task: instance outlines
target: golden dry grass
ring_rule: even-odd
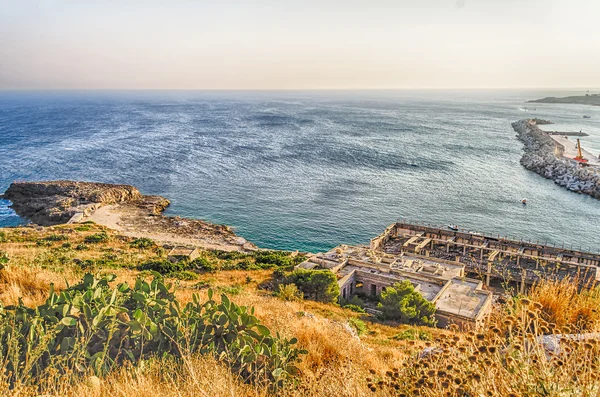
[[[497,310],[484,329],[470,332],[414,327],[432,334],[432,341],[396,340],[393,336],[410,327],[389,325],[366,320],[368,332],[359,338],[348,330],[347,318],[362,316],[340,307],[309,301],[285,302],[256,287],[270,276],[271,271],[227,271],[202,275],[200,280],[215,289],[237,286],[240,292],[230,298],[237,303],[255,307],[257,315],[265,325],[287,337],[296,337],[308,353],[303,359],[298,377],[279,394],[283,396],[397,396],[406,395],[437,396],[600,396],[598,377],[600,346],[595,340],[574,340],[563,343],[560,352],[551,354],[538,343],[540,334],[576,329],[597,332],[599,327],[597,313],[600,308],[597,291],[579,291],[569,282],[543,283],[532,289],[528,298],[515,300]],[[43,381],[35,388],[25,386],[11,391],[0,383],[0,394],[19,396],[139,396],[151,394],[171,396],[265,396],[269,394],[265,388],[241,383],[227,367],[211,357],[186,357],[183,363],[166,360],[147,361],[142,367],[124,367],[100,380],[98,385],[71,374],[58,374]],[[31,241],[58,230],[30,231],[27,241],[0,243],[0,249],[9,253],[11,265],[0,274],[0,303],[9,304],[23,297],[26,304],[40,304],[51,282],[61,288],[78,280],[82,272],[68,264],[56,269],[31,266],[30,262],[53,248],[38,246]],[[140,261],[154,254],[130,248],[127,242],[117,238],[90,250],[70,254],[82,259],[100,257],[109,249],[118,256]],[[206,290],[193,288],[197,282],[178,282],[177,298],[187,302],[195,292],[206,299]],[[125,268],[106,270],[117,274],[117,281],[132,283],[140,272]],[[63,231],[77,244],[87,233]],[[422,355],[425,348],[433,349],[434,354]]]

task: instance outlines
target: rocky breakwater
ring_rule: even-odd
[[[524,153],[520,161],[524,167],[548,179],[552,180],[557,184],[566,188],[571,191],[590,195],[596,199],[600,199],[600,173],[595,168],[589,167],[583,167],[576,162],[562,157],[557,157],[554,150],[558,147],[560,152],[560,145],[546,133],[537,127],[536,120],[522,120],[512,123],[513,128],[517,133],[518,139],[524,143]]]

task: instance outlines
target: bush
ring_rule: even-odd
[[[287,285],[281,284],[278,285],[278,289],[275,294],[278,297],[286,301],[300,301],[303,299],[303,295],[301,291],[299,291],[296,285],[292,283]]]
[[[0,243],[3,243],[8,241],[7,234],[4,232],[0,232]]]
[[[350,310],[354,312],[361,313],[366,313],[364,309],[360,306],[352,304],[348,304],[344,306],[343,307]]]
[[[367,327],[365,323],[361,320],[357,318],[351,316],[348,320],[348,324],[353,328],[354,328],[359,336],[367,332]]]
[[[1,250],[0,251],[0,265],[1,265],[5,264],[9,262],[9,258],[7,253]]]
[[[337,276],[329,270],[315,270],[297,269],[284,279],[283,284],[295,284],[303,294],[305,298],[321,302],[333,303],[337,302],[340,292],[337,280]]]
[[[15,306],[0,307],[0,360],[3,364],[3,372],[9,384],[24,384],[33,379],[43,379],[51,373],[86,373],[89,369],[97,375],[105,374],[123,362],[138,362],[154,355],[177,358],[193,354],[213,354],[237,372],[242,379],[280,386],[297,371],[296,365],[304,351],[292,346],[298,341],[272,334],[254,315],[254,309],[236,305],[224,294],[219,301],[213,300],[213,290],[208,290],[208,301],[202,302],[197,294],[185,306],[176,300],[171,284],[164,284],[161,278],[155,278],[150,283],[138,278],[132,288],[125,283],[112,287],[108,284],[116,279],[114,275],[97,278],[87,273],[80,283],[66,289],[59,294],[52,286],[45,304],[37,307]]]
[[[396,340],[415,340],[428,341],[432,339],[431,333],[424,331],[416,329],[411,328],[403,331],[391,337]]]
[[[92,229],[89,225],[83,225],[81,226],[77,226],[74,230],[78,231],[79,232],[83,232],[88,231]]]
[[[64,235],[52,234],[42,239],[45,241],[55,242],[60,241],[65,241],[69,239],[66,235]]]
[[[177,279],[184,281],[194,281],[198,279],[198,275],[196,273],[189,271],[185,270],[183,271],[169,273],[168,276],[169,277]]]
[[[216,266],[207,259],[203,257],[199,257],[190,262],[188,266],[190,269],[195,270],[202,272],[214,272],[217,268]]]
[[[107,233],[105,232],[101,232],[99,233],[93,234],[85,237],[84,242],[90,244],[94,244],[103,243],[109,241],[109,237]]]
[[[88,246],[84,244],[78,244],[75,248],[75,250],[80,251],[84,251],[88,249]]]
[[[244,289],[240,286],[220,286],[222,287],[217,287],[218,290],[223,293],[229,295],[239,295],[243,290]]]
[[[180,262],[174,263],[167,260],[153,260],[144,263],[138,266],[138,270],[147,270],[154,271],[162,275],[168,275],[174,273],[181,272],[185,270],[185,265]]]
[[[130,245],[133,248],[144,249],[153,248],[157,247],[154,241],[148,238],[137,238],[131,242]]]
[[[378,307],[382,312],[383,318],[399,321],[406,324],[413,324],[434,326],[436,322],[434,317],[435,309],[434,305],[421,296],[422,295],[414,290],[414,286],[407,280],[396,283],[391,287],[386,288],[381,294]]]

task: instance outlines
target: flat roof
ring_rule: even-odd
[[[435,302],[436,309],[449,313],[471,318],[476,318],[489,298],[490,293],[480,290],[476,290],[477,283],[472,281],[450,280],[448,285]]]

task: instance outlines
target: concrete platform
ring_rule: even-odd
[[[576,147],[576,140],[572,140],[567,137],[563,135],[548,135],[555,141],[564,146],[564,150],[563,157],[570,159],[572,159],[578,155],[578,151]],[[589,166],[600,167],[600,160],[597,155],[595,155],[585,149],[585,142],[582,142],[582,153],[584,157],[590,161],[587,163]]]

